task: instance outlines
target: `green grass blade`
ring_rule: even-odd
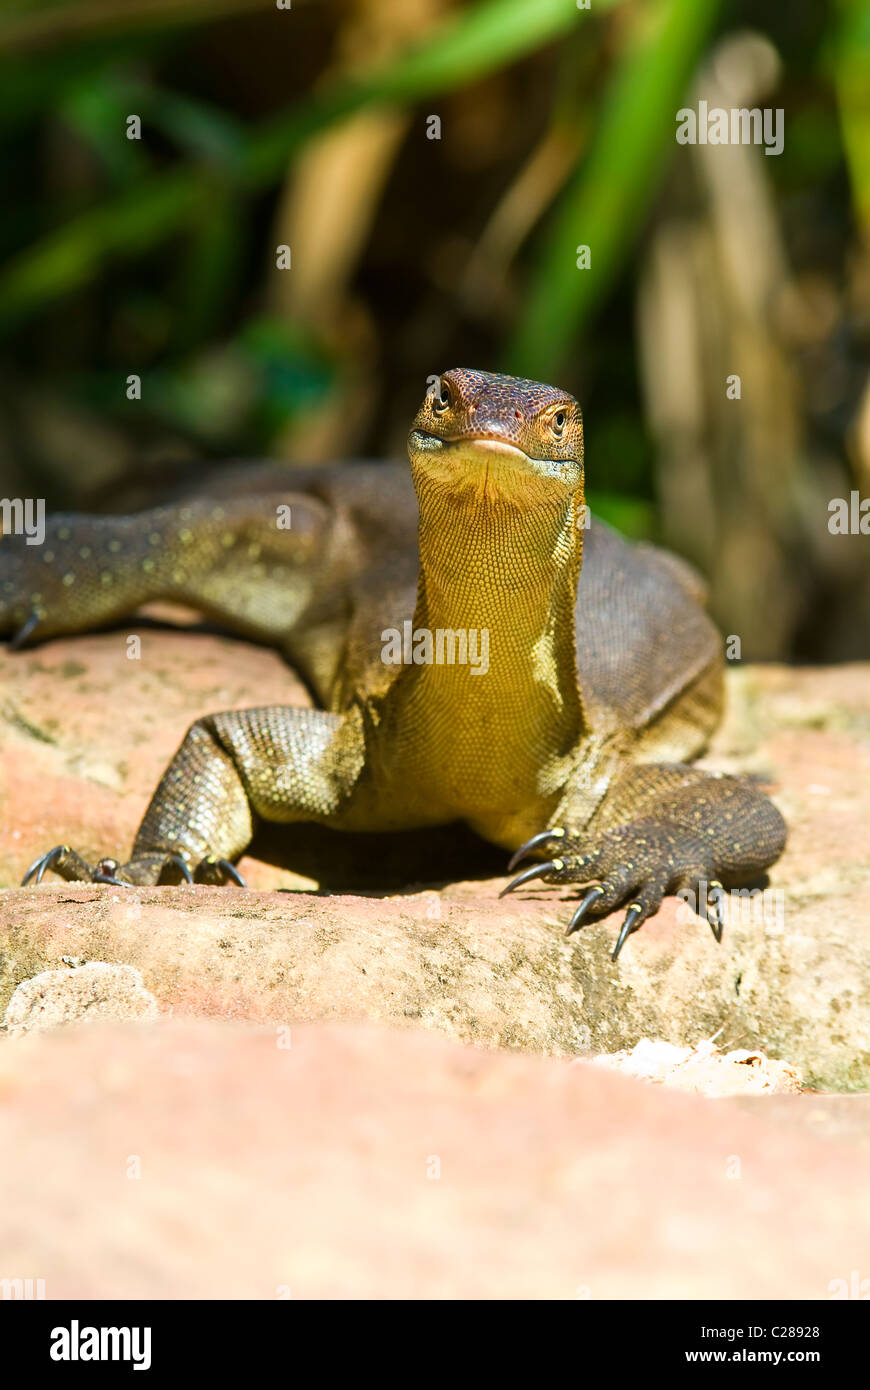
[[[524,307],[507,352],[506,370],[545,379],[555,376],[596,305],[607,291],[625,257],[655,189],[664,160],[675,143],[675,118],[716,16],[721,0],[660,0],[648,13],[610,80],[599,125],[587,155],[568,188],[532,275]],[[587,245],[591,248],[591,268],[577,269],[576,246]]]
[[[870,6],[866,0],[844,0],[840,28],[834,50],[834,74],[845,150],[857,219],[865,234],[870,233]]]
[[[489,0],[461,13],[429,38],[370,75],[310,101],[247,140],[241,151],[234,180],[240,190],[255,191],[282,177],[287,163],[313,136],[339,120],[367,106],[402,103],[455,88],[483,76],[562,34],[584,17],[574,0]],[[209,172],[187,167],[149,180],[56,230],[10,264],[0,276],[0,326],[8,328],[44,305],[96,278],[107,258],[135,255],[180,230],[209,196]]]

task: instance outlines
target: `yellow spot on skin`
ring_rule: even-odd
[[[217,507],[212,510],[211,516],[214,521],[225,519],[225,511],[222,507]]]
[[[153,532],[149,534],[149,543],[153,546],[159,546],[162,542],[162,536],[157,532]]]
[[[114,552],[119,552],[121,549],[121,545],[120,541],[116,540],[109,540],[108,547],[109,551]]]
[[[107,587],[111,585],[113,581],[113,575],[108,571],[102,571],[100,577],[100,581],[102,585]]]
[[[191,543],[193,539],[193,534],[189,529],[185,528],[179,532],[179,538],[183,544],[187,545]]]
[[[234,545],[235,539],[233,533],[229,532],[224,532],[221,536],[221,545],[225,548],[229,548]]]
[[[53,563],[55,557],[54,552],[48,551],[43,554],[43,562],[47,564]]]
[[[42,594],[38,592],[31,595],[31,604],[37,605],[41,602],[42,598]]]
[[[63,585],[68,587],[74,584],[75,580],[75,574],[72,572],[68,572],[63,576],[62,581]]]
[[[185,572],[181,570],[174,570],[172,574],[173,583],[182,584],[186,582],[187,576]]]
[[[147,558],[142,563],[142,570],[149,573],[155,569],[155,563],[153,559]]]
[[[63,527],[58,530],[58,535],[60,539],[65,540],[69,539],[70,535],[70,531],[68,527]]]
[[[251,543],[247,549],[247,554],[250,559],[254,560],[258,559],[261,553],[261,546],[256,543]]]

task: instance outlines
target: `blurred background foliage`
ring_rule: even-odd
[[[4,206],[0,239],[0,496],[43,495],[53,507],[126,510],[228,457],[328,458],[398,454],[428,375],[453,364],[500,368],[560,383],[585,406],[588,484],[593,507],[625,532],[670,544],[704,569],[720,626],[741,638],[743,657],[830,661],[870,655],[870,537],[830,535],[827,501],[870,489],[870,2],[861,0],[590,0],[381,0],[217,0],[4,0],[0,12],[0,145]],[[675,112],[702,97],[716,105],[784,108],[784,153],[768,158],[760,147],[677,146]],[[126,399],[128,374],[142,376],[142,401]],[[128,116],[141,117],[142,140],[126,139]],[[739,374],[741,400],[726,399],[726,378]],[[292,248],[292,270],[275,266],[280,244]],[[590,269],[576,268],[579,244],[591,247]]]

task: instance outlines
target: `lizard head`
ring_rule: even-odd
[[[552,497],[583,493],[583,428],[580,407],[570,393],[530,380],[456,367],[441,374],[430,386],[412,425],[408,446],[415,482],[440,482],[458,490],[494,490],[504,498],[527,503],[540,500],[542,491]]]

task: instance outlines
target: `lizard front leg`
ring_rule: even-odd
[[[68,880],[136,884],[189,881],[220,883],[231,879],[244,886],[234,863],[250,843],[257,819],[286,822],[310,820],[329,821],[351,791],[364,762],[364,737],[358,712],[341,715],[292,707],[275,706],[209,715],[194,722],[156,789],[137,834],[130,859],[124,864],[104,858],[94,867],[67,846],[59,846],[37,859],[24,878],[25,886],[34,876],[38,883],[48,869]]]
[[[542,832],[519,849],[511,861],[510,870],[531,853],[555,852],[555,857],[524,872],[503,890],[504,894],[536,878],[557,885],[583,884],[585,892],[568,928],[568,934],[622,906],[628,907],[612,957],[616,960],[626,940],[659,907],[665,895],[690,890],[698,894],[700,884],[709,888],[698,910],[706,911],[717,940],[721,940],[720,900],[726,889],[755,881],[781,854],[786,840],[786,825],[774,804],[747,779],[702,771],[682,764],[643,764],[630,766],[614,782],[591,821],[582,831],[572,832],[569,824]]]

